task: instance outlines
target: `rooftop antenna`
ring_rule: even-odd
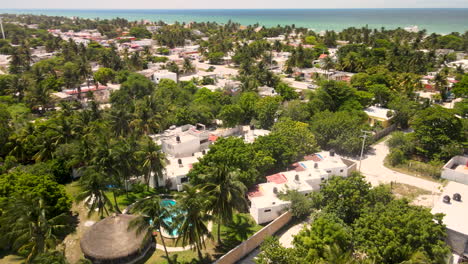
[[[4,39],[6,39],[4,31],[2,17],[0,17],[0,26],[3,38]]]

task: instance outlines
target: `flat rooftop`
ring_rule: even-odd
[[[389,109],[375,106],[371,106],[365,109],[364,110],[368,116],[375,117],[380,118],[378,119],[388,120],[391,118],[387,117],[388,110],[389,111],[390,111]]]
[[[441,213],[445,214],[443,219],[443,223],[450,229],[466,235],[468,235],[468,186],[457,182],[450,181],[444,189],[441,195],[437,197],[433,208],[431,212],[434,214],[437,213]],[[453,201],[453,195],[453,194],[458,193],[461,195],[461,202]],[[451,198],[451,202],[448,204],[443,202],[443,198],[446,194]]]
[[[192,168],[194,163],[197,163],[199,158],[203,156],[201,152],[197,152],[192,156],[179,158],[175,158],[171,156],[167,157],[168,162],[165,168],[166,172],[166,173],[169,178],[174,177],[186,175]],[[182,162],[182,166],[180,166],[179,161],[180,159]]]

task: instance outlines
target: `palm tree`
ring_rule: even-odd
[[[183,185],[183,192],[178,194],[178,204],[180,204],[180,210],[184,212],[175,222],[178,223],[180,237],[177,238],[177,243],[181,238],[183,244],[194,244],[200,260],[202,260],[203,256],[200,250],[205,247],[205,236],[209,235],[209,232],[206,223],[212,218],[205,212],[209,202],[203,193],[196,186],[194,187],[187,185]]]
[[[108,180],[103,174],[98,172],[93,168],[88,168],[80,179],[79,183],[82,191],[76,196],[76,201],[80,202],[89,199],[91,200],[87,201],[89,206],[89,210],[88,217],[97,209],[99,214],[102,219],[103,217],[104,211],[108,216],[109,214],[107,206],[112,204],[109,199],[104,192],[108,189]]]
[[[56,247],[58,239],[56,235],[60,232],[62,232],[68,227],[67,223],[68,217],[65,213],[49,218],[44,200],[40,197],[16,197],[16,199],[10,200],[5,206],[0,219],[0,226],[4,227],[8,227],[8,231],[1,236],[12,241],[11,245],[14,251],[28,251],[29,253],[25,262],[30,264],[35,257],[47,251]]]
[[[143,142],[142,146],[142,150],[144,157],[143,168],[144,172],[145,181],[149,189],[149,181],[151,177],[151,174],[153,174],[153,186],[158,186],[158,179],[163,178],[163,172],[165,165],[165,156],[160,147],[159,147],[151,138],[147,137]]]
[[[136,229],[137,233],[138,234],[148,229],[148,228],[153,231],[160,230],[163,228],[166,230],[172,230],[172,226],[169,225],[164,219],[169,215],[169,211],[166,206],[162,206],[162,200],[158,195],[154,195],[148,198],[145,198],[136,202],[132,209],[135,212],[139,213],[138,217],[130,222],[129,229]],[[161,239],[168,262],[171,263],[164,239],[161,234]]]
[[[210,198],[209,212],[218,219],[218,229],[217,240],[220,245],[221,241],[220,230],[222,224],[226,224],[232,221],[234,212],[236,210],[243,210],[247,207],[247,203],[245,199],[246,186],[239,180],[238,173],[237,171],[233,172],[229,170],[226,166],[222,166],[218,167],[212,164],[214,171],[207,177],[211,180],[203,187],[202,192],[208,195]]]
[[[435,89],[441,93],[442,98],[445,98],[445,92],[444,94],[447,84],[447,76],[444,74],[440,72],[436,74],[434,78]]]
[[[327,74],[327,78],[329,79],[328,71],[332,68],[333,68],[335,64],[333,60],[330,56],[326,56],[323,60],[323,66],[326,70]]]
[[[325,246],[324,259],[321,259],[314,262],[314,264],[326,264],[330,263],[337,264],[352,264],[365,263],[369,263],[368,259],[362,261],[358,260],[353,256],[353,252],[350,250],[347,251],[342,249],[339,245],[335,244],[334,244],[330,246]]]
[[[194,70],[195,72],[195,68],[192,63],[190,59],[188,58],[184,58],[183,66],[182,67],[184,74],[188,74],[193,72]]]
[[[77,72],[81,79],[85,80],[87,84],[88,89],[89,87],[89,76],[90,76],[92,72],[91,67],[86,58],[87,57],[81,57],[83,58],[79,61],[78,66],[77,65],[78,70]]]

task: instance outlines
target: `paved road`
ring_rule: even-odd
[[[397,172],[390,169],[384,166],[384,160],[389,151],[388,147],[386,145],[384,141],[375,145],[373,145],[371,150],[365,156],[362,161],[361,167],[361,171],[366,177],[369,182],[373,185],[386,184],[392,182],[397,182],[406,184],[418,187],[435,193],[439,193],[442,186],[441,184],[436,182]],[[358,163],[359,168],[359,160]]]

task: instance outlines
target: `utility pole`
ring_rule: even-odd
[[[364,150],[366,138],[370,135],[367,135],[372,132],[370,131],[366,131],[362,130],[363,135],[361,136],[363,139],[363,141],[361,151],[359,162],[359,166],[358,170],[360,173],[361,169],[361,164]]]
[[[6,39],[4,31],[2,18],[0,16],[0,26],[3,38],[4,39]]]

